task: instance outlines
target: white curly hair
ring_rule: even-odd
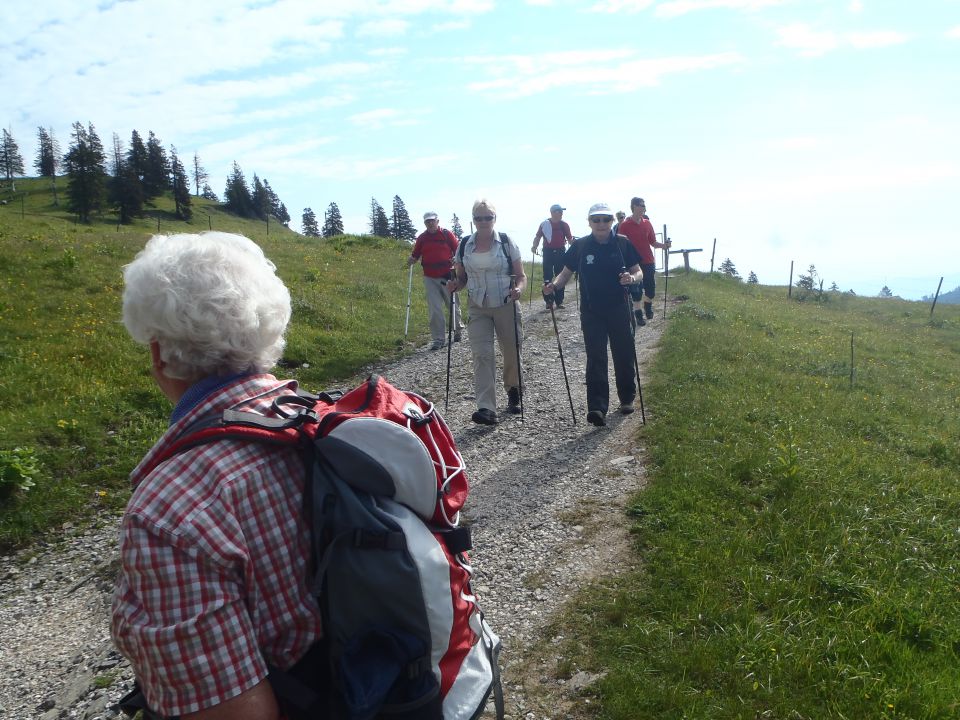
[[[145,345],[157,340],[168,377],[192,381],[215,375],[227,375],[239,372],[266,372],[278,362],[285,345],[285,333],[291,314],[290,293],[276,273],[276,268],[256,243],[241,235],[218,232],[205,232],[198,234],[154,235],[133,261],[124,267],[123,323],[134,340]]]

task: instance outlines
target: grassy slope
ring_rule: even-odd
[[[575,666],[610,669],[597,689],[604,718],[946,718],[960,715],[957,662],[960,651],[960,593],[957,586],[960,549],[960,386],[960,307],[938,307],[933,321],[924,303],[834,296],[824,304],[786,299],[786,289],[744,285],[724,278],[695,274],[671,281],[670,291],[689,296],[670,323],[645,396],[658,420],[644,429],[652,466],[650,487],[633,498],[631,512],[639,571],[584,594],[557,631],[576,636],[566,653]],[[850,335],[854,336],[855,385],[850,387]]]
[[[158,217],[162,232],[197,232],[208,228],[243,233],[260,243],[290,288],[294,313],[282,375],[294,374],[312,389],[355,374],[362,366],[402,349],[408,275],[403,261],[410,250],[405,244],[372,238],[307,239],[280,226],[242,220],[225,213],[214,203],[195,199],[195,216],[191,224],[175,221],[170,202],[161,199],[149,218],[119,229],[110,215],[88,226],[75,224],[62,207],[64,181],[60,182],[61,208],[54,208],[44,180],[24,180],[16,188],[27,193],[22,212],[19,197],[0,210],[0,450],[24,445],[34,449],[43,464],[44,478],[32,490],[13,499],[0,500],[0,547],[15,543],[104,504],[120,507],[126,498],[126,474],[163,429],[170,409],[150,379],[147,350],[131,342],[119,321],[123,265],[130,261],[157,227]],[[426,329],[424,304],[415,291],[411,328]]]

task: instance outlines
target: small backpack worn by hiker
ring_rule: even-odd
[[[392,718],[396,720],[473,720],[481,715],[492,690],[498,717],[504,717],[498,662],[500,641],[487,624],[471,590],[472,571],[466,552],[471,547],[469,529],[459,526],[459,513],[469,492],[464,465],[448,427],[429,401],[415,394],[399,390],[375,374],[349,393],[297,394],[277,398],[272,405],[279,417],[270,418],[244,410],[242,404],[193,424],[157,463],[195,445],[227,438],[302,446],[308,469],[304,506],[311,523],[312,567],[308,580],[321,609],[324,636],[292,670],[270,669],[269,679],[285,716],[291,720]],[[142,709],[142,703],[125,698],[124,710]]]

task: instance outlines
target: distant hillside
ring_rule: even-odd
[[[937,300],[938,303],[955,304],[960,304],[960,285],[956,288],[946,293],[941,292]],[[929,302],[933,302],[933,296],[924,296],[922,300]]]

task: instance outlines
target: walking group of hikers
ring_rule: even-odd
[[[620,413],[632,414],[640,381],[636,379],[635,329],[654,317],[652,305],[655,294],[655,248],[669,248],[669,240],[658,242],[643,199],[635,196],[631,201],[631,215],[614,225],[615,214],[605,202],[591,206],[587,218],[592,232],[576,241],[563,217],[564,208],[558,204],[550,206],[550,217],[539,226],[532,245],[534,256],[543,241],[543,299],[549,311],[564,308],[565,286],[574,274],[578,277],[578,303],[586,353],[587,422],[603,427],[609,410],[608,345],[612,356]],[[497,423],[495,337],[503,359],[503,385],[507,394],[507,413],[522,414],[523,391],[520,364],[521,313],[520,302],[528,282],[518,248],[506,233],[495,232],[496,210],[489,200],[476,200],[471,213],[476,230],[458,243],[451,231],[441,228],[435,211],[423,215],[427,230],[418,237],[407,263],[411,266],[419,260],[423,266],[433,350],[461,339],[463,328],[458,290],[467,291],[468,331],[473,360],[476,409],[471,420],[488,426]]]
[[[269,373],[281,357],[291,312],[290,293],[259,246],[243,236],[208,231],[197,235],[154,236],[124,271],[123,323],[134,340],[148,347],[152,377],[174,407],[167,430],[130,474],[133,488],[120,528],[120,568],[112,602],[111,631],[116,646],[130,662],[138,682],[119,705],[127,714],[151,718],[294,720],[475,720],[493,695],[497,718],[505,716],[498,664],[500,641],[484,619],[471,586],[470,531],[458,522],[468,491],[465,468],[448,426],[429,400],[374,376],[352,391],[312,394]],[[522,412],[519,305],[527,280],[518,249],[506,234],[495,232],[496,209],[482,199],[472,206],[476,231],[458,243],[431,212],[409,262],[422,261],[435,349],[461,337],[457,292],[465,289],[478,406],[474,422],[496,423],[495,336],[501,348],[509,411]],[[533,242],[545,241],[543,297],[550,311],[563,306],[563,289],[575,272],[579,277],[581,319],[587,351],[588,421],[602,426],[608,405],[606,343],[612,350],[621,412],[631,412],[635,393],[631,362],[633,314],[624,293],[643,278],[647,317],[652,316],[654,235],[643,250],[612,230],[613,212],[599,203],[588,211],[592,234],[574,241],[557,205]],[[635,198],[633,221],[642,229],[647,225],[641,200]]]

